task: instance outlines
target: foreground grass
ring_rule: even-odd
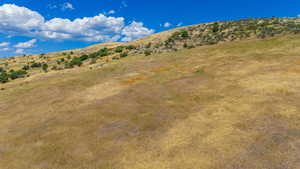
[[[0,86],[6,89],[0,91],[0,169],[22,169],[26,168],[49,169],[140,169],[151,168],[155,169],[230,168],[299,168],[300,132],[299,100],[300,78],[300,36],[253,41],[229,43],[149,56],[134,56],[109,64],[100,70],[77,70],[49,74]]]

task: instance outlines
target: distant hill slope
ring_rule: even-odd
[[[117,60],[132,55],[141,54],[150,55],[154,53],[158,53],[174,51],[186,48],[190,49],[199,46],[212,45],[232,41],[237,41],[249,39],[262,39],[270,37],[296,34],[300,33],[300,18],[261,18],[259,19],[246,19],[235,21],[228,21],[208,23],[188,26],[159,33],[130,42],[126,43],[121,43],[113,42],[100,44],[81,49],[77,49],[47,54],[21,56],[4,59],[0,59],[0,82],[8,82],[12,80],[45,72],[69,69],[79,66],[87,66],[93,69],[101,68],[104,64],[113,60]]]
[[[18,79],[9,83],[1,84],[0,97],[0,169],[146,169],[263,169],[299,168],[300,152],[300,35],[285,36],[223,43],[149,55],[140,54],[108,62],[103,68],[90,70],[86,65],[76,69],[69,69],[40,74],[23,79]]]

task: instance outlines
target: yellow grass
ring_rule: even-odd
[[[101,69],[93,70],[81,68],[38,75],[4,84],[0,84],[0,104],[0,169],[197,169],[232,169],[241,168],[252,169],[299,168],[300,164],[300,66],[300,36],[285,37],[229,43],[149,56],[137,55],[109,63]],[[196,73],[199,69],[205,70],[201,73]]]

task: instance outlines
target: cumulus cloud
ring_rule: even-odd
[[[0,42],[0,47],[6,47],[10,45],[10,43],[8,42],[2,42],[1,44]]]
[[[30,48],[34,47],[34,46],[37,41],[36,39],[33,39],[25,42],[21,42],[15,45],[14,47],[17,48]]]
[[[169,22],[165,22],[162,26],[165,28],[167,28],[173,25]]]
[[[154,30],[149,29],[144,27],[142,22],[135,22],[135,21],[133,22],[129,25],[125,27],[122,31],[122,35],[126,36],[123,39],[122,37],[122,41],[130,41],[136,39],[140,37],[146,36],[151,34],[154,33]]]
[[[65,2],[67,3],[63,3],[61,6],[61,8],[64,12],[64,10],[74,10],[75,9],[74,6],[69,2]]]
[[[16,49],[15,53],[18,54],[24,54],[25,53],[24,49]]]
[[[0,48],[0,51],[9,51],[11,49],[7,47],[4,48]]]
[[[43,16],[36,12],[24,7],[20,7],[13,4],[5,4],[0,7],[0,32],[8,35],[15,36],[20,35],[42,39],[69,40],[95,42],[116,41],[121,40],[126,41],[131,40],[145,36],[150,34],[154,32],[154,30],[144,27],[143,23],[134,21],[130,25],[126,25],[123,17],[116,17],[106,16],[102,14],[93,17],[89,17],[79,18],[72,20],[61,18],[54,18],[50,20],[46,21]]]
[[[183,25],[183,23],[181,22],[179,23],[175,26],[179,27]]]
[[[108,14],[115,14],[117,12],[115,10],[112,10],[108,11]]]

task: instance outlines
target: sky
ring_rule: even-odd
[[[84,47],[95,44],[110,41],[128,41],[140,38],[155,33],[182,26],[215,21],[230,20],[235,20],[245,18],[272,17],[297,17],[300,13],[300,0],[269,0],[265,1],[259,0],[216,0],[212,1],[196,0],[0,0],[0,57],[6,57],[27,54],[35,54],[51,52]]]

